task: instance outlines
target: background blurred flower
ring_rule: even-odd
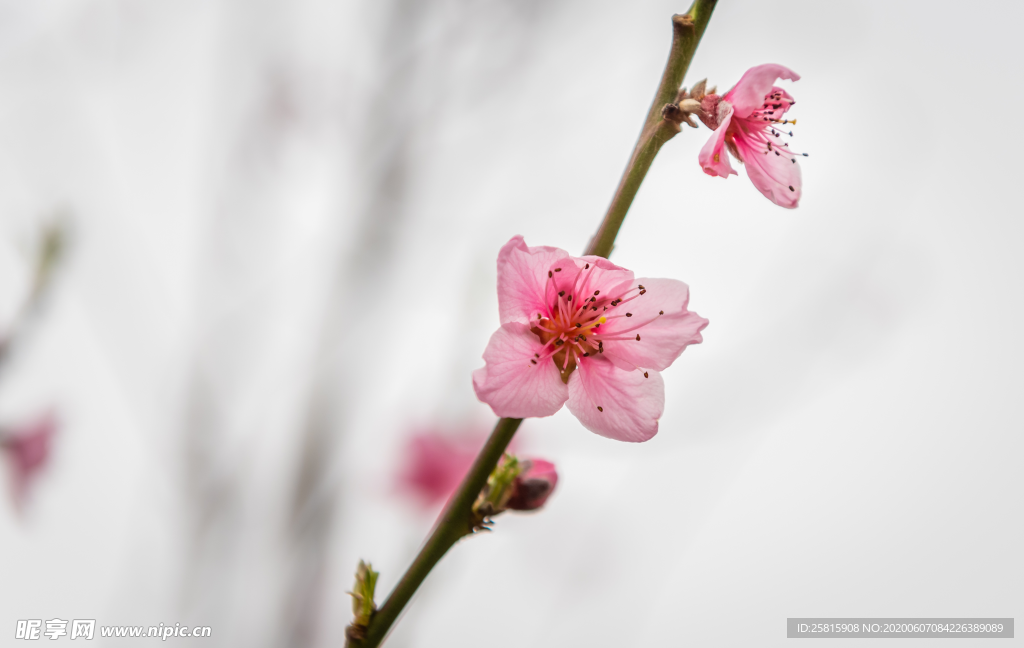
[[[401,490],[419,499],[425,507],[431,507],[444,500],[454,491],[471,466],[474,459],[486,440],[486,435],[482,433],[474,434],[449,435],[433,430],[416,434],[408,440],[405,457],[398,479]]]
[[[56,419],[52,412],[48,412],[27,425],[6,430],[0,436],[0,446],[10,467],[12,495],[16,505],[20,508],[23,506],[32,482],[49,460],[51,440],[57,428]]]

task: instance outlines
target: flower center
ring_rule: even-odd
[[[788,142],[782,140],[783,136],[793,137],[792,130],[783,130],[783,126],[797,123],[797,119],[781,119],[795,102],[781,91],[777,90],[766,96],[763,104],[748,117],[738,122],[737,127],[742,129],[751,141],[764,147],[759,153],[788,158],[792,163],[796,163],[796,157],[807,157],[808,153],[798,153],[791,150]],[[733,138],[727,134],[727,144],[734,148]]]
[[[647,290],[639,284],[616,295],[603,294],[601,290],[591,290],[590,281],[592,266],[588,263],[578,275],[572,288],[558,291],[549,307],[547,317],[540,315],[531,330],[544,344],[543,352],[535,354],[533,362],[538,363],[551,358],[559,369],[563,382],[567,383],[570,375],[584,358],[603,353],[605,341],[635,339],[623,336],[645,326],[649,321],[606,335],[601,328],[610,320],[634,317],[625,305],[645,294]],[[555,272],[561,272],[561,267],[549,272],[548,291],[550,295]],[[641,336],[636,333],[635,340],[640,342]]]

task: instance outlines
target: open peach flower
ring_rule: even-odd
[[[688,285],[673,279],[634,279],[634,273],[597,256],[573,257],[557,247],[528,247],[521,236],[515,236],[500,250],[498,258],[498,296],[501,325],[491,338],[483,356],[486,365],[472,374],[476,395],[499,416],[518,418],[551,416],[565,404],[586,428],[602,436],[624,441],[641,442],[655,436],[664,407],[664,385],[659,372],[670,366],[689,344],[700,343],[707,320],[688,310]]]
[[[789,93],[773,84],[780,78],[795,81],[801,78],[796,73],[780,65],[766,64],[749,69],[734,87],[723,96],[712,93],[702,97],[699,117],[714,132],[699,154],[699,163],[707,175],[725,177],[738,174],[730,165],[726,149],[746,166],[748,176],[757,189],[773,203],[786,208],[797,208],[801,193],[801,173],[796,158],[802,155],[791,151],[787,142],[781,141],[783,136],[793,134],[783,130],[782,126],[797,122],[782,118],[795,101]]]

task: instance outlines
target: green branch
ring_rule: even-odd
[[[446,506],[434,529],[412,564],[384,603],[365,625],[351,624],[347,631],[347,645],[351,648],[376,648],[384,639],[418,588],[433,568],[459,539],[474,532],[473,505],[518,428],[522,419],[501,418],[458,489]],[[640,136],[604,220],[584,254],[608,257],[625,217],[644,178],[660,148],[680,130],[678,122],[662,117],[665,106],[674,103],[682,82],[717,0],[695,0],[687,14],[673,16],[673,41],[666,67]]]
[[[383,605],[372,617],[361,640],[353,637],[350,629],[348,645],[354,648],[374,648],[380,644],[410,599],[434,566],[459,539],[474,531],[473,504],[521,423],[522,419],[501,418],[498,422],[483,448],[456,492],[447,504],[433,531],[416,558]]]
[[[673,42],[662,78],[638,140],[602,223],[587,249],[586,254],[608,257],[612,250],[616,237],[651,164],[662,146],[680,131],[678,122],[663,117],[664,107],[674,103],[687,71],[716,4],[717,0],[695,0],[687,14],[673,16]]]

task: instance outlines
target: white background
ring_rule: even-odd
[[[0,1],[0,322],[9,322],[26,288],[27,259],[41,223],[59,214],[74,234],[69,257],[32,335],[22,340],[0,383],[0,422],[12,424],[53,406],[62,420],[52,459],[23,512],[0,505],[0,645],[12,645],[16,618],[95,618],[100,625],[212,625],[213,635],[196,646],[339,646],[351,609],[346,593],[358,558],[372,559],[385,594],[413,557],[434,516],[394,492],[404,439],[417,428],[488,430],[495,417],[473,397],[470,376],[497,321],[494,258],[511,235],[581,253],[603,214],[653,94],[670,42],[673,2],[398,0],[380,2],[180,0]],[[461,542],[442,562],[396,628],[390,646],[785,645],[785,617],[1022,617],[1022,270],[1020,5],[1016,3],[721,1],[687,78],[729,88],[749,66],[773,61],[797,70],[794,149],[805,151],[803,204],[793,212],[769,204],[744,177],[709,178],[696,163],[708,130],[684,131],[656,159],[618,240],[613,259],[643,276],[678,277],[691,285],[691,308],[711,320],[704,339],[666,371],[667,405],[658,437],[642,445],[621,444],[588,433],[567,411],[522,425],[522,447],[558,463],[560,486],[543,513],[499,519],[495,533]]]

